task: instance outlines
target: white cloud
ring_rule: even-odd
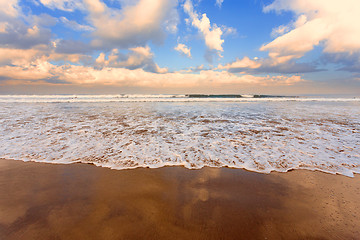
[[[78,63],[81,61],[85,61],[90,62],[91,58],[89,55],[74,53],[60,53],[56,52],[56,48],[51,47],[47,45],[41,45],[36,48],[28,49],[3,48],[0,48],[0,66],[10,65],[13,66],[21,66],[25,68],[27,66],[31,66],[40,60],[43,61],[63,61],[67,62]]]
[[[281,25],[277,27],[272,29],[271,35],[274,39],[275,38],[284,34],[290,31],[290,30],[289,26],[285,25]]]
[[[1,48],[0,49],[0,65],[24,65],[35,60],[42,55],[43,55],[43,52],[39,50],[33,49],[25,49],[27,50],[21,49]]]
[[[42,79],[51,77],[52,75],[50,71],[49,72],[50,68],[49,66],[55,66],[45,61],[41,61],[39,60],[30,64],[28,63],[23,65],[17,66],[1,66],[0,69],[0,75],[3,79],[4,78],[19,80],[36,81],[34,82],[39,81]]]
[[[30,48],[49,43],[51,37],[51,33],[50,29],[44,27],[53,24],[53,18],[46,14],[41,14],[36,16],[31,14],[24,14],[21,8],[16,0],[0,0],[0,47],[29,49]]]
[[[195,67],[190,67],[186,69],[183,69],[175,72],[179,73],[192,73],[199,72],[205,70],[211,70],[209,69],[205,69],[204,65],[202,63],[202,65]]]
[[[99,0],[85,0],[86,7],[89,12],[89,20],[96,29],[93,34],[96,39],[93,41],[93,45],[98,46],[103,46],[115,48],[124,48],[148,44],[146,43],[149,41],[159,43],[163,41],[165,35],[164,30],[175,31],[177,22],[174,19],[174,10],[177,5],[177,0],[140,0],[131,5],[126,5],[121,9],[110,8],[103,2]]]
[[[96,60],[96,67],[99,68],[109,67],[114,68],[121,68],[136,69],[141,68],[147,71],[152,72],[159,73],[163,73],[167,72],[167,68],[161,68],[154,62],[153,58],[154,56],[149,46],[145,46],[147,47],[143,47],[129,48],[130,52],[126,55],[120,53],[117,49],[113,49],[107,57],[105,53],[101,53]]]
[[[51,36],[50,30],[37,25],[28,25],[22,22],[15,20],[11,21],[8,21],[4,30],[0,32],[0,47],[2,46],[10,48],[18,48],[27,49],[43,44],[48,44],[50,40]]]
[[[225,69],[231,72],[236,73],[260,74],[267,73],[273,73],[294,74],[309,72],[321,71],[311,64],[303,63],[297,63],[291,60],[283,62],[278,62],[271,58],[257,58],[251,59],[245,56],[241,59],[237,59],[230,63],[224,65],[219,65],[217,69],[223,70]]]
[[[238,34],[237,33],[237,29],[236,29],[232,27],[228,27],[223,25],[222,27],[221,25],[221,28],[223,32],[223,36],[234,35]]]
[[[52,41],[52,45],[54,45],[55,49],[55,50],[57,53],[68,54],[76,54],[74,53],[81,54],[90,54],[93,50],[93,48],[88,44],[81,41],[76,40],[58,39],[57,39]]]
[[[296,84],[305,81],[299,76],[266,76],[240,75],[233,74],[226,71],[222,71],[204,70],[197,74],[191,73],[166,73],[162,74],[147,72],[142,69],[138,69],[132,70],[124,68],[110,68],[106,67],[99,69],[84,66],[72,65],[67,65],[57,66],[46,61],[38,60],[32,64],[21,66],[6,66],[0,67],[0,76],[4,79],[8,78],[8,80],[3,81],[1,85],[32,83],[39,84],[44,82],[52,83],[56,78],[56,84],[63,83],[63,84],[99,86],[109,85],[109,86],[167,88],[179,88],[210,87],[235,86],[233,85],[241,86],[245,85],[254,87],[265,86],[287,86]]]
[[[49,53],[47,58],[52,61],[62,61],[79,64],[79,63],[83,61],[87,62],[91,62],[92,59],[91,56],[82,54],[75,54],[77,53],[72,54],[68,54],[52,52],[50,53]]]
[[[179,52],[190,58],[192,57],[191,54],[191,49],[184,44],[180,43],[174,48],[174,49]]]
[[[226,64],[225,66],[220,65],[219,64],[218,69],[241,69],[250,68],[252,69],[259,68],[261,65],[258,61],[254,60],[249,59],[251,58],[245,57],[242,59],[238,59],[235,61],[231,63]]]
[[[56,25],[56,24],[58,21],[58,19],[47,14],[41,13],[43,14],[35,15],[31,15],[26,17],[28,18],[27,22],[31,22],[35,25],[43,27],[50,27]]]
[[[59,20],[67,27],[72,29],[76,31],[94,31],[94,28],[90,26],[86,25],[84,25],[80,24],[75,21],[71,20],[69,20],[65,17],[60,17]]]
[[[6,22],[0,22],[0,33],[5,33],[6,32],[7,24]]]
[[[6,16],[13,17],[17,17],[19,12],[18,0],[0,0],[0,21]]]
[[[180,21],[178,12],[176,8],[172,8],[170,11],[169,16],[163,23],[164,26],[166,31],[173,34],[177,33],[178,29],[178,25],[179,21]]]
[[[202,35],[205,41],[205,43],[209,50],[216,51],[219,53],[223,51],[223,49],[222,45],[224,41],[225,40],[221,39],[223,32],[220,27],[219,27],[215,24],[211,25],[210,21],[206,14],[205,13],[200,17],[198,13],[194,10],[191,0],[186,0],[186,1],[183,6],[184,7],[184,11],[189,15],[192,25],[197,28]]]
[[[84,9],[83,2],[79,0],[39,0],[41,3],[42,4],[48,8],[53,9],[51,10],[57,9],[71,12],[78,9],[82,10]]]
[[[322,45],[325,53],[339,53],[344,52],[351,54],[360,50],[360,19],[360,1],[348,0],[339,1],[337,0],[276,0],[272,3],[264,8],[264,12],[273,11],[291,11],[295,13],[298,19],[292,24],[291,22],[282,32],[281,28],[274,31],[282,35],[271,42],[261,47],[261,51],[269,51],[269,56],[279,63],[302,57],[305,53],[311,51],[316,45]]]
[[[224,1],[225,0],[216,0],[216,5],[221,8],[222,4]]]

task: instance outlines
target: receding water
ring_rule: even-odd
[[[183,95],[158,95],[80,96],[62,96],[0,96],[0,158],[58,163],[84,162],[117,169],[144,167],[155,168],[165,166],[182,165],[188,168],[201,168],[205,166],[243,168],[254,171],[267,173],[271,171],[287,171],[291,169],[314,169],[351,176],[355,173],[360,173],[360,99],[351,98],[190,98]]]

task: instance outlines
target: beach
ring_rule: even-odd
[[[183,167],[143,168],[124,170],[113,170],[88,164],[53,164],[17,161],[0,159],[0,239],[11,239],[359,239],[360,233],[360,177],[356,174],[353,178],[314,171],[296,170],[285,173],[274,172],[267,174],[252,172],[240,169],[206,167],[199,170],[191,170]]]

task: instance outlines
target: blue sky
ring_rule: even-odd
[[[0,94],[107,93],[208,93],[293,94],[360,94],[360,85],[360,2],[356,0],[263,0],[237,1],[231,0],[74,0],[0,0]]]

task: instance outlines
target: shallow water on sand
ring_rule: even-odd
[[[20,160],[59,163],[85,162],[117,169],[144,167],[156,168],[164,166],[182,165],[188,168],[201,168],[205,166],[243,168],[257,172],[284,171],[291,169],[314,169],[351,176],[355,173],[360,173],[360,99],[354,99],[252,98],[215,98],[191,99],[183,97],[107,97],[101,96],[19,97],[3,96],[0,101],[0,157]]]

